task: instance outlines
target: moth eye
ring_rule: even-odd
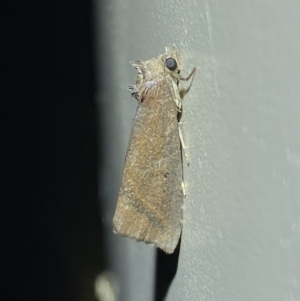
[[[173,58],[168,58],[167,60],[166,58],[165,65],[170,71],[172,71],[176,70],[177,67],[177,63],[175,59]]]

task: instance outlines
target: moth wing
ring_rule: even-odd
[[[181,187],[182,179],[182,160],[177,117],[178,113],[170,91],[165,80],[155,89],[149,89],[147,96],[139,105],[135,116],[129,145],[125,161],[122,184],[113,221],[114,225],[114,231],[118,234],[148,243],[153,244],[168,253],[172,253],[177,245],[181,233],[182,221],[183,192]]]

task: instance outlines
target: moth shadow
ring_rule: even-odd
[[[180,240],[173,254],[167,254],[159,249],[157,249],[156,258],[156,268],[155,289],[155,301],[160,301],[164,299],[175,276],[177,271],[179,255],[180,245]]]

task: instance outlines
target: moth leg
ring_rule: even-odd
[[[196,71],[196,68],[194,67],[190,74],[185,78],[180,76],[179,80],[187,81],[193,76],[194,79],[194,75]],[[193,79],[192,80],[193,82]]]
[[[184,197],[186,197],[186,194],[184,182],[181,182],[181,187]]]
[[[187,153],[186,145],[185,144],[183,138],[182,131],[180,126],[180,122],[178,127],[179,133],[179,135],[181,143],[182,149],[184,153],[185,159],[187,163],[188,166],[190,164],[189,157]]]
[[[170,91],[172,95],[172,98],[175,104],[176,108],[176,109],[180,114],[181,112],[181,106],[182,108],[181,99],[180,92],[179,92],[177,84],[171,77],[168,77],[167,80]]]
[[[192,77],[191,83],[189,84],[188,88],[185,89],[185,88],[180,89],[179,94],[181,99],[185,98],[184,97],[189,91],[192,85],[194,78],[196,70],[196,69],[195,67],[192,71],[186,78],[180,77],[180,80],[185,81],[187,81]]]

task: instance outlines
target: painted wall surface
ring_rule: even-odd
[[[108,59],[106,68],[99,73],[108,75],[100,84],[102,93],[96,98],[107,111],[107,119],[102,122],[110,129],[107,135],[107,157],[104,163],[107,183],[104,193],[109,200],[106,210],[107,227],[111,227],[110,221],[114,212],[132,120],[136,104],[125,87],[135,82],[135,71],[127,61],[135,59],[147,59],[162,53],[166,45],[176,44],[181,51],[183,63],[182,75],[187,75],[195,65],[197,71],[193,85],[183,104],[183,133],[191,164],[184,167],[187,196],[185,200],[183,233],[177,274],[170,288],[167,300],[235,300],[276,301],[300,299],[300,34],[300,1],[221,1],[201,0],[181,1],[177,0],[133,1],[113,0],[108,2],[105,11],[96,11],[95,16],[102,16],[107,26],[99,28],[99,44]],[[130,284],[131,278],[123,290],[128,290],[128,297],[119,300],[154,300],[151,295],[154,259],[154,251],[151,247],[137,244],[126,239],[112,238],[122,244],[122,252],[115,257],[130,261],[136,273],[143,272],[146,278],[144,284],[148,291],[138,292]],[[115,270],[121,269],[117,260]]]

